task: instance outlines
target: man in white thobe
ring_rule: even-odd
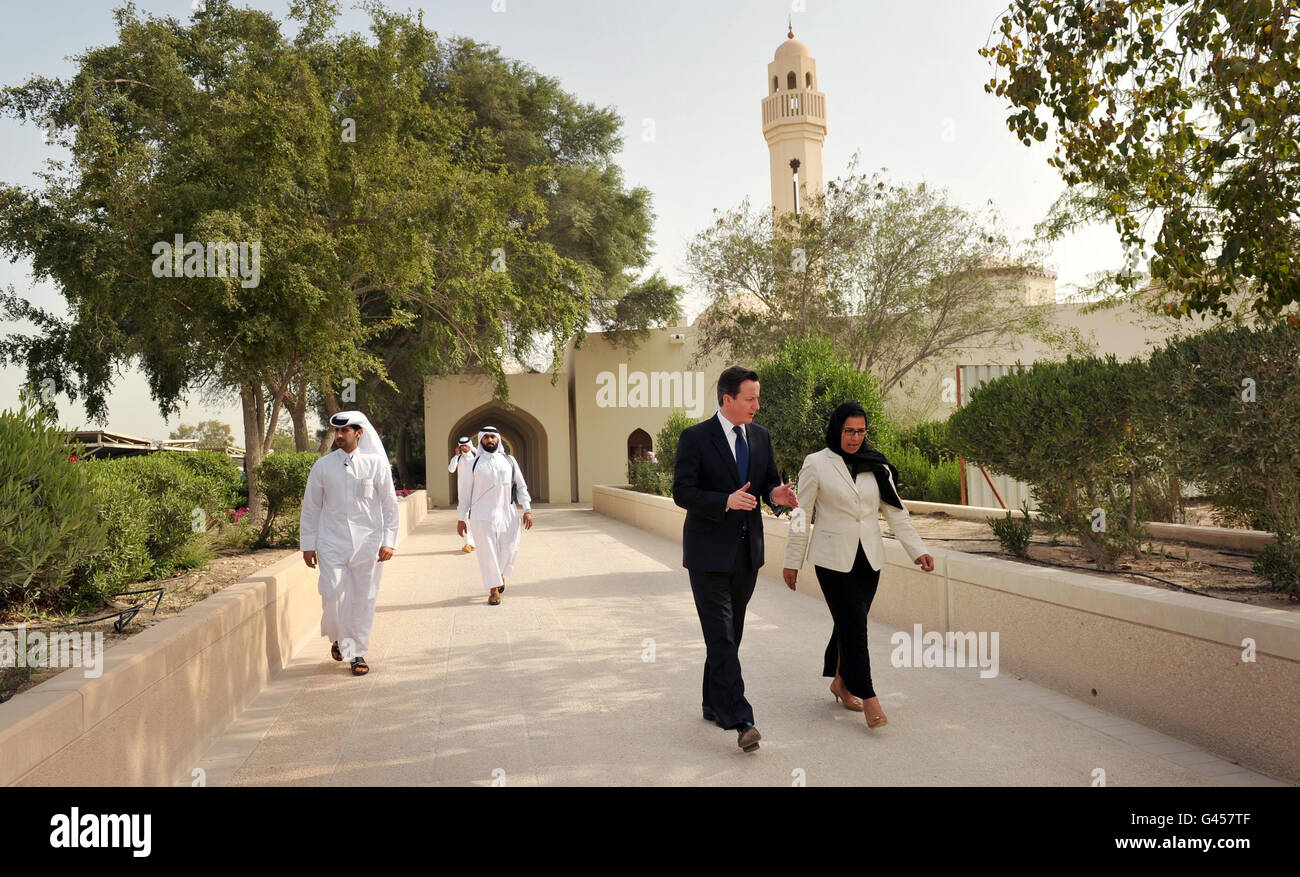
[[[458,437],[456,452],[449,462],[448,470],[449,474],[457,474],[462,463],[472,463],[476,455],[468,436]],[[475,549],[473,533],[467,530],[464,536],[465,543],[462,547],[462,553],[472,553]],[[458,474],[458,486],[460,481]]]
[[[458,534],[473,533],[484,587],[489,590],[489,605],[499,605],[505,586],[505,577],[512,575],[521,537],[520,519],[516,512],[516,504],[523,509],[522,525],[527,529],[532,528],[531,501],[523,475],[516,461],[502,449],[499,432],[489,425],[478,434],[479,449],[476,458],[458,469]]]
[[[369,669],[365,661],[384,562],[392,558],[397,542],[398,512],[390,465],[381,441],[365,415],[352,410],[333,415],[329,422],[335,433],[335,450],[316,461],[310,472],[302,506],[300,529],[300,546],[307,566],[320,569],[318,590],[322,597],[321,633],[332,641],[331,655],[336,661],[350,660],[353,675],[365,675]]]

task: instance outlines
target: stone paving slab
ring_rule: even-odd
[[[579,786],[849,785],[948,786],[1090,785],[1099,768],[1110,786],[1226,786],[1287,785],[1186,743],[1013,676],[980,679],[978,669],[893,668],[888,661],[892,628],[872,621],[869,632],[874,682],[890,722],[883,728],[867,730],[863,716],[836,705],[819,671],[831,622],[824,603],[762,576],[750,606],[741,654],[747,689],[763,739],[760,751],[747,756],[735,747],[735,736],[699,718],[700,677],[705,652],[679,545],[578,506],[543,506],[536,511],[537,527],[524,534],[517,570],[499,607],[487,606],[475,557],[460,553],[453,510],[436,511],[401,544],[381,587],[367,677],[358,678],[328,657],[328,643],[315,636],[199,761],[206,785],[434,785]]]

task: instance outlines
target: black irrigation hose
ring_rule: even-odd
[[[186,578],[193,571],[188,571],[182,575],[159,581],[154,588],[117,592],[106,596],[112,597],[127,596],[135,596],[146,594],[152,595],[131,606],[93,618],[69,622],[55,623],[32,626],[8,627],[0,627],[0,632],[17,632],[21,630],[39,630],[63,628],[95,623],[116,617],[113,627],[116,632],[121,633],[124,628],[138,613],[146,605],[152,600],[154,605],[151,615],[156,615],[168,584]]]

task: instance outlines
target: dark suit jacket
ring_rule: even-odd
[[[707,420],[689,427],[682,432],[677,447],[673,493],[674,503],[687,510],[683,536],[683,565],[688,569],[712,572],[730,572],[733,568],[742,528],[742,518],[748,518],[750,558],[756,570],[764,564],[764,547],[761,502],[770,502],[770,492],[781,485],[768,430],[753,422],[745,428],[750,457],[749,470],[750,493],[760,500],[760,505],[747,512],[726,509],[727,497],[745,483],[738,476],[736,461],[716,414]]]

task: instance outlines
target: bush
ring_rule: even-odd
[[[678,411],[671,414],[667,422],[657,435],[656,442],[656,455],[658,470],[658,486],[655,492],[663,496],[671,496],[674,477],[677,449],[681,433],[695,422],[691,417],[683,412]]]
[[[796,477],[806,456],[826,447],[825,434],[830,415],[838,405],[852,400],[861,404],[867,414],[867,443],[879,449],[892,431],[885,421],[878,382],[870,373],[858,371],[824,336],[790,340],[754,366],[760,376],[762,409],[758,418],[771,434],[779,473],[783,479]]]
[[[98,520],[107,528],[107,540],[103,549],[79,564],[73,573],[74,599],[78,608],[89,608],[103,605],[110,595],[129,589],[130,585],[153,577],[155,559],[150,552],[149,541],[151,522],[148,511],[151,502],[133,482],[117,477],[111,463],[103,461],[85,463],[97,509]]]
[[[1291,549],[1284,549],[1282,536],[1288,533],[1287,545],[1300,541],[1300,367],[1300,330],[1281,322],[1263,327],[1225,326],[1170,342],[1150,355],[1150,402],[1143,414],[1143,428],[1160,436],[1180,477],[1203,487],[1206,497],[1230,519],[1278,534],[1278,547],[1272,556],[1280,563]],[[1271,570],[1276,562],[1265,562]]]
[[[925,495],[926,501],[950,504],[960,504],[960,467],[957,459],[947,459],[932,467]]]
[[[25,399],[17,411],[0,411],[0,535],[0,612],[40,603],[53,606],[67,596],[66,589],[75,566],[103,548],[106,538],[105,526],[98,520],[85,464],[72,461],[71,454],[81,450],[69,446],[66,435],[46,412],[30,407]]]
[[[659,467],[657,463],[647,460],[629,460],[630,483],[634,490],[646,493],[659,494],[660,490]]]
[[[1134,410],[1151,393],[1146,365],[1136,360],[1121,364],[1110,356],[1038,363],[975,388],[968,403],[949,417],[950,442],[967,460],[1030,484],[1040,512],[1039,527],[1047,532],[1064,532],[1075,536],[1101,569],[1109,569],[1121,553],[1135,552],[1146,532],[1138,516],[1137,481],[1144,473],[1159,470],[1157,450],[1151,435],[1134,427]]]
[[[1253,565],[1253,571],[1278,589],[1285,591],[1294,599],[1300,599],[1300,541],[1290,533],[1280,533],[1276,542],[1268,545],[1256,559]]]
[[[257,544],[262,546],[287,545],[298,542],[298,520],[288,521],[294,511],[300,508],[312,466],[321,456],[315,452],[275,453],[262,461],[255,472],[264,493],[266,505],[266,515]],[[286,530],[273,539],[276,522],[288,522]]]
[[[892,464],[898,469],[899,481],[898,487],[901,498],[905,500],[925,500],[932,473],[932,468],[929,462],[920,451],[912,447],[895,445],[895,439],[890,439],[881,451]]]
[[[947,421],[930,421],[919,423],[899,431],[898,442],[901,446],[916,448],[932,466],[937,467],[945,461],[955,459],[958,455],[951,448]]]
[[[224,509],[235,509],[247,506],[248,502],[247,484],[240,465],[224,452],[212,451],[180,452],[179,451],[161,452],[158,456],[173,460],[197,476],[204,477],[219,485],[221,490],[220,506]]]
[[[155,563],[164,562],[187,544],[195,534],[203,532],[224,515],[226,497],[221,483],[205,475],[199,475],[175,459],[179,454],[152,454],[104,461],[94,461],[88,465],[104,467],[104,477],[137,487],[143,503],[138,512],[148,521],[148,550]]]
[[[989,518],[988,521],[1004,552],[1023,558],[1028,557],[1028,548],[1031,542],[1033,526],[1027,502],[1022,505],[1022,518],[1016,519],[1009,510],[1003,519]]]

